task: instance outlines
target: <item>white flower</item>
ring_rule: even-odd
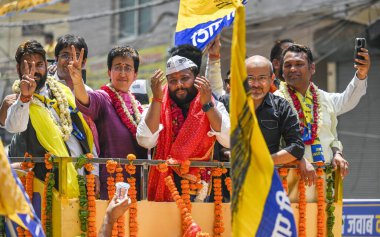
[[[119,93],[109,84],[107,84],[107,86],[117,97],[121,104],[123,111],[126,115],[132,124],[133,124],[136,128],[141,119],[141,114],[138,108],[138,104],[133,95],[128,91],[128,94],[131,101],[132,107],[136,121],[130,113],[125,103],[125,102]]]

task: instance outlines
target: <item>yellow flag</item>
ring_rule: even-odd
[[[231,206],[232,210],[232,229],[234,237],[263,236],[297,236],[296,228],[292,211],[289,200],[284,191],[278,175],[274,169],[274,165],[259,126],[255,113],[253,100],[249,92],[244,85],[248,85],[246,81],[247,76],[245,63],[246,51],[245,9],[241,3],[236,0],[234,2],[237,7],[233,29],[233,36],[231,54],[231,106],[230,110],[231,122],[232,168],[233,190],[232,202]]]
[[[33,236],[43,237],[44,235],[40,221],[35,214],[33,209],[23,189],[20,185],[20,182],[17,177],[15,173],[11,169],[10,165],[4,151],[3,145],[0,140],[0,182],[1,186],[0,191],[0,215],[6,216],[17,224],[30,231]]]

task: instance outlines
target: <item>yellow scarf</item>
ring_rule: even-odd
[[[56,156],[61,157],[69,157],[69,153],[66,147],[66,145],[62,137],[60,129],[58,127],[50,116],[47,108],[39,106],[31,102],[29,113],[31,122],[33,127],[36,132],[37,138],[42,147],[43,147],[50,153]],[[79,193],[79,188],[77,178],[77,172],[74,167],[73,163],[70,162],[67,167],[68,167],[67,176],[68,180],[67,181],[68,198],[78,197]],[[78,115],[83,125],[86,135],[89,147],[92,152],[94,142],[93,141],[93,137],[90,129],[84,119],[82,114],[78,111]],[[70,106],[74,109],[76,109],[75,100],[73,95],[70,89],[66,86],[58,82],[55,82],[60,86],[64,93],[67,99]],[[39,96],[35,96],[38,98]]]
[[[311,91],[308,89],[305,94],[305,97],[301,96],[303,95],[297,91],[295,91],[295,93],[297,97],[300,102],[301,107],[305,117],[304,120],[304,124],[312,124],[313,120],[314,120],[313,115],[313,97]]]

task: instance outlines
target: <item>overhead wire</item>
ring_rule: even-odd
[[[126,7],[117,9],[104,11],[85,15],[75,16],[65,18],[61,19],[43,20],[39,21],[21,22],[0,23],[0,28],[10,28],[26,26],[39,25],[49,25],[65,23],[76,22],[85,20],[89,20],[104,17],[111,16],[117,14],[134,11],[137,10],[145,8],[157,6],[177,1],[179,0],[162,0],[160,1],[155,1],[147,3],[137,5],[137,6]]]

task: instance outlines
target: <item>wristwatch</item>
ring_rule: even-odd
[[[213,107],[214,107],[214,105],[212,101],[211,101],[208,103],[203,105],[202,107],[202,111],[206,113],[207,112]]]
[[[341,151],[337,151],[334,153],[334,158],[335,156],[335,155],[340,154],[344,159],[344,156],[342,152]]]

